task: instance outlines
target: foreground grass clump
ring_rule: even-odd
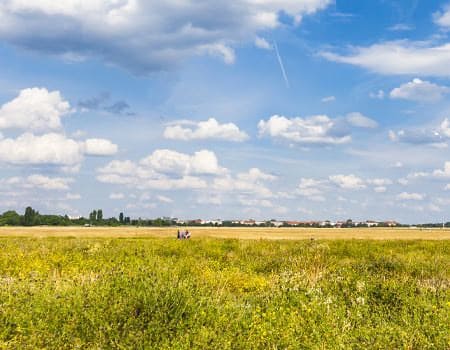
[[[250,241],[205,239],[188,241],[176,241],[172,239],[151,239],[1,238],[0,243],[0,348],[33,349],[37,348],[60,349],[87,348],[218,349],[450,349],[450,241]]]

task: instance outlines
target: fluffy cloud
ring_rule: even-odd
[[[443,10],[438,12],[434,13],[433,18],[434,16],[434,22],[438,25],[444,28],[450,28],[450,6],[448,5],[446,6],[445,6]]]
[[[283,116],[275,115],[266,121],[262,119],[258,124],[259,136],[268,136],[293,142],[305,144],[341,144],[349,142],[351,138],[344,126],[344,128],[335,121],[324,115],[313,116],[306,118],[288,118]]]
[[[70,188],[70,184],[74,181],[72,178],[50,177],[44,175],[38,174],[33,174],[27,177],[13,177],[5,179],[0,179],[0,184],[9,188],[41,189],[48,190],[67,190]]]
[[[446,77],[450,76],[450,66],[448,62],[450,59],[450,44],[437,45],[421,42],[413,42],[405,40],[401,41],[385,42],[366,47],[354,47],[349,54],[343,55],[330,52],[322,52],[321,55],[328,60],[336,62],[349,64],[361,67],[372,71],[378,73],[390,75],[408,75],[431,76],[439,76]]]
[[[201,150],[191,155],[165,149],[156,150],[150,155],[142,159],[137,163],[128,160],[122,161],[114,160],[98,170],[97,180],[101,182],[128,186],[141,189],[158,189],[162,190],[183,189],[199,189],[207,187],[207,182],[198,176],[224,175],[227,170],[219,166],[217,158],[213,152],[206,150]]]
[[[351,190],[361,189],[366,187],[364,180],[352,174],[348,175],[334,175],[329,177],[330,181],[340,187],[344,189],[353,189]]]
[[[136,72],[147,72],[164,69],[175,65],[190,56],[207,54],[221,56],[228,64],[234,61],[233,46],[238,43],[252,40],[258,32],[273,29],[280,26],[280,13],[290,16],[297,25],[304,15],[312,14],[327,7],[332,1],[328,0],[248,0],[200,2],[194,0],[157,2],[141,0],[112,1],[108,0],[67,0],[63,2],[57,2],[45,0],[25,1],[21,0],[10,0],[0,5],[0,39],[20,47],[42,53],[62,56],[68,59],[77,61],[92,57],[96,57],[108,62]]]
[[[15,139],[7,138],[0,140],[0,161],[15,164],[41,164],[64,165],[74,165],[79,163],[83,160],[83,155],[79,143],[60,134],[53,133],[37,136],[30,133],[26,133]]]
[[[447,179],[450,178],[450,161],[445,161],[443,169],[436,169],[432,171],[424,172],[426,171],[419,172],[415,172],[408,174],[407,179],[413,180],[417,179],[426,178]]]
[[[69,183],[73,182],[73,179],[70,178],[54,177],[53,178],[42,175],[34,174],[36,175],[31,175],[27,177],[27,185],[31,187],[40,188],[47,190],[69,190]]]
[[[372,119],[358,112],[354,112],[347,114],[346,119],[350,125],[361,128],[376,128],[378,127],[378,123]]]
[[[450,122],[448,118],[445,118],[440,125],[438,132],[444,136],[448,138],[450,138]]]
[[[180,121],[166,127],[164,131],[164,137],[168,139],[182,140],[185,141],[200,139],[220,139],[230,141],[240,142],[248,139],[248,135],[240,130],[235,124],[231,123],[220,124],[215,118],[211,118],[207,120],[199,122],[187,121]]]
[[[263,172],[257,168],[251,168],[248,172],[238,173],[235,177],[229,174],[215,178],[212,185],[213,189],[219,192],[226,192],[243,194],[255,196],[259,198],[270,198],[275,197],[273,193],[267,186],[265,182],[277,180],[275,176]]]
[[[387,186],[392,185],[393,181],[389,179],[385,178],[363,179],[352,174],[348,175],[333,175],[325,179],[301,178],[300,182],[296,191],[298,195],[306,197],[311,200],[318,201],[324,201],[325,199],[324,193],[330,189],[330,184],[334,184],[343,189],[356,190],[367,188],[369,186],[373,186],[373,190],[378,193],[382,193],[387,191]]]
[[[325,197],[323,196],[323,192],[325,188],[326,182],[327,181],[313,179],[309,178],[301,178],[300,183],[296,192],[300,195],[308,198],[314,201],[325,201]]]
[[[44,189],[49,190],[69,190],[69,183],[73,182],[73,179],[69,178],[54,177],[52,178],[38,174],[34,174],[27,177],[27,185],[31,187]]]
[[[82,147],[84,154],[92,156],[111,156],[117,153],[118,149],[118,146],[114,144],[110,141],[106,139],[88,139],[82,143]]]
[[[391,141],[398,142],[421,145],[422,144],[427,144],[439,148],[444,148],[448,146],[447,143],[450,138],[450,122],[448,118],[445,118],[437,128],[431,128],[425,127],[418,129],[410,129],[395,131],[389,131],[389,137]]]
[[[97,176],[97,180],[103,183],[118,185],[125,185],[133,188],[142,189],[172,190],[183,189],[202,189],[207,187],[207,182],[200,178],[191,176],[184,176],[180,178],[172,178],[160,175],[152,178],[147,176],[137,175],[132,175],[126,176],[114,174],[103,173],[103,169],[99,169],[100,174]]]
[[[423,194],[415,193],[401,192],[403,193],[398,194],[396,198],[398,199],[396,200],[409,200],[420,201],[424,199],[425,197]]]
[[[243,181],[255,182],[262,181],[273,181],[277,179],[277,177],[273,175],[265,173],[259,169],[257,168],[251,168],[248,172],[242,173],[237,174],[237,178]]]
[[[163,149],[155,151],[149,156],[141,160],[140,164],[153,170],[160,173],[167,174],[195,175],[202,174],[218,174],[222,173],[226,170],[220,167],[215,153],[207,150],[203,150],[196,152],[192,155],[182,153],[166,149]]]
[[[450,178],[450,162],[448,161],[444,163],[444,167],[441,171],[441,169],[434,170],[432,174],[433,176],[438,177]]]
[[[385,186],[392,185],[393,183],[393,181],[389,179],[381,178],[377,178],[375,179],[371,179],[367,180],[367,183],[374,186],[373,190],[377,193],[384,193],[387,191],[387,187]]]
[[[394,99],[402,99],[414,101],[425,102],[434,102],[438,101],[443,98],[445,94],[449,93],[450,89],[448,87],[442,86],[435,84],[416,78],[410,82],[403,84],[399,87],[393,89],[390,93],[390,97]]]
[[[105,139],[90,139],[83,141],[76,141],[65,136],[62,131],[39,134],[34,134],[37,132],[62,129],[61,118],[71,112],[69,103],[62,98],[59,91],[50,92],[44,88],[29,88],[21,91],[18,97],[3,105],[0,109],[0,129],[25,129],[25,133],[15,138],[6,138],[0,137],[0,162],[25,165],[29,164],[33,165],[46,164],[78,168],[85,155],[107,156],[117,153],[117,146]]]
[[[70,106],[68,102],[63,99],[59,91],[50,92],[44,88],[29,88],[20,91],[19,95],[16,98],[5,104],[0,109],[0,129],[23,129],[31,131],[38,131],[55,130],[61,128],[61,118],[70,113]]]
[[[104,156],[114,154],[117,150],[117,146],[107,140],[99,139],[91,139],[84,142],[78,142],[61,134],[51,133],[37,136],[30,133],[25,133],[14,139],[10,138],[0,139],[0,162],[4,162],[12,164],[20,164],[24,165],[28,164],[35,165],[43,164],[69,166],[77,165],[81,163],[85,155],[91,155]]]

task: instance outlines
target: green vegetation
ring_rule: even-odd
[[[202,239],[187,241],[169,239],[1,238],[0,245],[0,348],[25,349],[84,349],[131,348],[170,349],[450,349],[450,241],[247,241]]]
[[[81,217],[77,218],[70,218],[66,215],[44,215],[30,207],[27,207],[23,215],[18,214],[16,211],[7,211],[0,215],[0,226],[76,226],[106,226],[113,227],[122,225],[141,226],[154,226],[158,227],[176,225],[176,222],[170,219],[165,219],[159,218],[150,220],[138,219],[132,219],[129,217],[124,217],[123,213],[119,213],[119,219],[114,217],[108,218],[104,218],[102,209],[99,209],[91,211],[88,218]]]

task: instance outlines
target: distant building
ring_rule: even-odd
[[[364,223],[368,226],[366,227],[375,227],[379,226],[379,223],[375,221],[368,220]]]
[[[297,227],[295,226],[300,226],[301,222],[299,221],[285,221],[284,224],[288,226],[292,226]]]
[[[399,223],[395,221],[389,220],[391,221],[388,221],[384,222],[385,225],[389,227],[394,227],[399,226]]]
[[[342,221],[337,221],[335,227],[338,228],[342,228],[342,226],[346,223]]]
[[[266,225],[267,222],[265,221],[255,221],[255,225],[258,226],[262,226]]]
[[[223,221],[219,219],[215,219],[217,220],[202,220],[202,225],[208,225],[221,226],[223,225]]]
[[[271,219],[270,224],[276,227],[280,227],[284,225],[284,222],[273,220],[272,221]]]

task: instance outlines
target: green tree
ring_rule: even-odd
[[[25,213],[23,218],[23,222],[24,226],[31,226],[35,224],[36,214],[37,214],[36,211],[33,210],[32,207],[28,206],[27,208],[26,206]]]
[[[96,221],[97,219],[97,212],[98,211],[94,210],[89,214],[89,219],[91,223]]]
[[[103,214],[102,209],[98,209],[97,212],[97,221],[102,221],[103,219]]]
[[[21,218],[19,214],[17,212],[13,211],[5,211],[0,217],[0,226],[8,225],[12,226],[16,226],[20,225]]]

